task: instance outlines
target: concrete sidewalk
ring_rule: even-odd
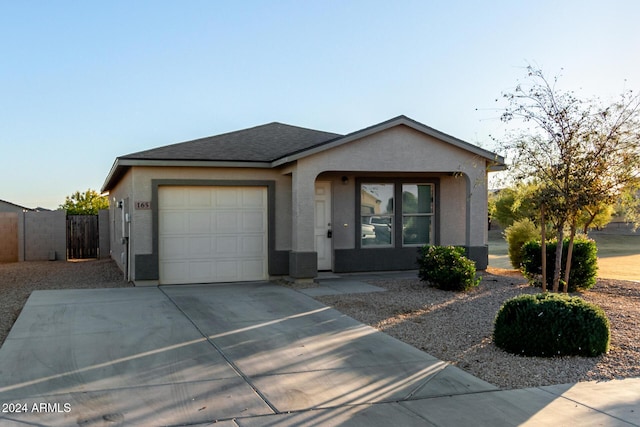
[[[352,425],[356,426],[563,425],[640,425],[640,379],[503,391],[427,354],[356,321],[292,289],[266,283],[247,283],[227,285],[200,285],[65,291],[34,291],[0,351],[0,425],[93,426],[148,425],[208,425],[235,426]],[[338,277],[321,279],[319,288],[333,288],[335,292],[349,292],[370,290],[362,277],[349,276],[341,289]]]

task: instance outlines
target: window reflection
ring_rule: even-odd
[[[394,195],[394,184],[362,184],[361,189],[361,242],[362,246],[391,246],[393,239]]]
[[[403,235],[403,245],[421,245],[433,243],[433,186],[430,184],[403,184],[402,189]]]
[[[395,246],[394,237],[394,225],[396,221],[396,215],[402,215],[397,220],[402,222],[402,246],[418,246],[434,243],[434,184],[402,184],[398,191],[398,196],[402,196],[400,201],[393,200],[396,188],[393,183],[364,183],[360,185],[361,199],[360,203],[361,225],[361,231],[360,242],[362,247],[391,247]]]

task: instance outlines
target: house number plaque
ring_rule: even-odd
[[[135,209],[138,210],[150,210],[151,208],[151,202],[149,201],[139,201],[135,202]]]

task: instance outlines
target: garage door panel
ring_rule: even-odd
[[[218,212],[215,217],[215,230],[219,231],[224,233],[237,232],[241,230],[240,224],[237,212]]]
[[[180,237],[162,237],[160,243],[160,255],[159,253],[161,259],[173,259],[173,260],[186,258],[187,239]]]
[[[233,281],[237,280],[239,270],[238,265],[238,261],[234,260],[219,260],[215,262],[215,267],[221,281]]]
[[[190,188],[187,192],[188,202],[188,206],[192,208],[196,208],[201,207],[210,208],[212,205],[212,190],[208,187],[196,187]]]
[[[265,275],[264,263],[259,259],[253,260],[244,260],[240,266],[242,270],[242,275],[248,275],[261,276]]]
[[[234,187],[227,188],[222,188],[216,189],[216,201],[215,206],[219,208],[235,208],[239,207],[238,201],[239,199],[239,191]]]
[[[215,253],[218,258],[222,258],[226,256],[235,256],[238,252],[238,240],[236,236],[219,236],[214,240]]]
[[[196,211],[194,212],[189,212],[187,221],[188,225],[188,232],[192,234],[205,233],[210,233],[211,231],[212,213],[208,211]]]
[[[212,272],[212,263],[208,260],[201,261],[190,261],[188,264],[188,275],[189,281],[195,283],[202,283],[208,281],[211,276]]]
[[[265,246],[264,236],[260,235],[254,235],[250,236],[243,236],[238,238],[241,252],[247,254],[253,254],[254,256],[258,256],[262,255],[263,250],[261,249]]]
[[[267,201],[266,188],[262,187],[159,187],[159,247],[160,283],[167,284],[259,280],[268,278],[267,265]]]
[[[212,242],[211,238],[204,236],[206,237],[197,237],[188,239],[188,258],[193,259],[211,258],[212,254]]]
[[[266,215],[261,210],[256,212],[244,212],[241,217],[242,221],[242,228],[248,232],[264,232],[265,230],[266,222],[264,216]]]
[[[174,211],[162,211],[159,216],[159,233],[164,235],[171,234],[184,234],[187,230],[187,223],[186,219],[182,213]]]
[[[177,262],[179,261],[171,261],[169,262],[164,262],[160,264],[160,275],[166,283],[180,283],[180,280],[186,276],[188,272],[187,268],[189,264],[185,261]]]
[[[159,208],[167,208],[176,207],[181,208],[187,204],[186,199],[186,193],[176,188],[165,187],[162,189],[163,193],[163,197],[159,201]]]
[[[243,190],[242,195],[242,203],[243,207],[264,207],[264,200],[262,190],[256,188],[254,189],[248,188]]]

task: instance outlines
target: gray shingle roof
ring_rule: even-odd
[[[114,187],[130,167],[138,165],[169,166],[205,166],[210,167],[223,164],[228,167],[239,166],[266,167],[271,168],[294,162],[298,159],[354,141],[396,126],[405,126],[477,155],[488,160],[491,170],[504,170],[504,158],[496,154],[436,130],[405,116],[400,116],[346,135],[320,131],[275,122],[242,130],[155,148],[117,157],[104,183],[102,191],[108,191]]]
[[[121,156],[120,159],[139,160],[177,160],[271,162],[278,159],[314,147],[342,136],[338,134],[308,129],[274,122],[268,124],[228,133],[165,146]]]
[[[29,208],[7,201],[0,199],[0,212],[8,212],[6,211],[12,212],[20,210],[33,211],[34,209]]]

